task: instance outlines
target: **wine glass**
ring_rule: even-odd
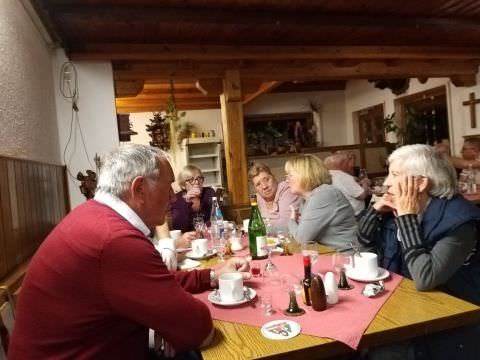
[[[203,216],[197,216],[193,218],[193,221],[194,229],[196,233],[196,237],[199,238],[204,238],[205,236],[205,232],[206,228]]]
[[[312,267],[316,262],[318,258],[319,253],[318,250],[318,245],[317,243],[307,242],[303,242],[301,246],[301,252],[303,256],[309,256],[310,258]]]
[[[224,262],[224,258],[226,250],[226,241],[224,237],[222,235],[222,237],[215,239],[214,238],[213,247],[216,250],[221,262]]]
[[[332,265],[335,272],[340,273],[341,270],[346,268],[347,267],[352,265],[352,255],[349,253],[342,251],[337,250],[332,256]]]
[[[273,249],[276,247],[276,243],[270,244],[268,243],[268,239],[267,242],[262,248],[262,249],[266,250],[268,255],[268,259],[266,264],[265,267],[265,271],[269,271],[270,270],[274,271],[278,271],[278,269],[276,265],[272,262],[272,258],[271,254]]]

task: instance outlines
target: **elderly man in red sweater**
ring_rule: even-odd
[[[248,278],[248,263],[243,259],[233,259],[214,269],[196,270],[189,272],[169,272],[148,236],[152,229],[165,221],[165,215],[174,196],[171,186],[174,176],[165,153],[143,145],[127,144],[105,158],[100,174],[95,198],[76,208],[50,233],[33,258],[23,284],[18,304],[16,322],[9,348],[8,359],[140,359],[148,357],[148,328],[153,329],[163,340],[167,349],[179,352],[196,349],[209,344],[213,337],[213,325],[208,307],[190,294],[207,290],[215,286],[218,275],[225,272],[240,271]]]

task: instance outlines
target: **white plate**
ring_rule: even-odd
[[[357,275],[353,269],[347,269],[346,272],[346,276],[351,279],[354,280],[364,282],[372,282],[386,279],[390,276],[389,272],[385,269],[379,267],[378,270],[378,275],[375,277],[367,277],[363,275],[358,274]]]
[[[180,270],[187,270],[192,269],[201,265],[202,264],[198,261],[187,258],[178,263],[178,265],[177,265]]]
[[[301,331],[301,327],[298,323],[291,320],[276,320],[267,323],[262,326],[261,331],[262,335],[268,339],[277,340],[283,340],[292,338],[298,335]]]
[[[184,255],[188,258],[196,260],[200,260],[207,259],[215,255],[216,255],[217,251],[214,249],[212,250],[208,250],[207,254],[200,256],[196,255],[193,251],[191,251],[188,252]]]
[[[248,301],[245,297],[241,300],[237,301],[222,301],[220,297],[219,292],[215,291],[212,291],[208,296],[208,300],[212,303],[217,305],[228,306],[234,306],[238,305],[243,304],[252,300],[256,297],[256,292],[255,290],[251,288],[247,288],[249,291],[250,298]]]

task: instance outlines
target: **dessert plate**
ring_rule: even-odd
[[[235,306],[246,303],[252,300],[256,297],[256,292],[254,289],[247,287],[249,294],[248,298],[244,296],[244,298],[238,301],[222,301],[221,299],[220,292],[217,290],[211,292],[208,296],[208,300],[212,303],[217,305],[226,306]]]
[[[346,270],[346,276],[351,279],[356,281],[365,282],[372,282],[386,279],[390,276],[390,272],[385,269],[379,267],[378,270],[378,275],[375,277],[362,275],[355,272],[355,270],[350,268]]]

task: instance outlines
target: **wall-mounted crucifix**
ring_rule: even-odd
[[[475,93],[471,92],[469,95],[469,100],[463,102],[461,103],[465,106],[469,106],[470,108],[470,112],[471,128],[476,128],[476,109],[475,111],[476,104],[480,104],[480,99],[475,99]]]

